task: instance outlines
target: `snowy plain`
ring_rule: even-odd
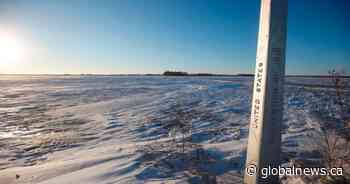
[[[173,139],[162,125],[171,115],[175,104],[179,104],[186,109],[194,111],[194,117],[191,121],[191,142],[196,148],[190,146],[186,148],[190,156],[199,147],[205,154],[205,163],[195,168],[216,176],[218,183],[240,183],[243,172],[248,132],[253,77],[173,77],[151,76],[99,76],[3,75],[0,79],[0,184],[23,183],[58,184],[99,183],[200,183],[200,178],[181,156],[167,149],[174,146]],[[324,98],[323,91],[327,87],[328,79],[302,78],[287,78],[285,87],[284,118],[282,135],[283,143],[283,162],[287,163],[292,158],[307,157],[313,148],[307,143],[307,134],[318,128],[317,118],[313,112]],[[320,94],[308,89],[308,84],[320,90]]]

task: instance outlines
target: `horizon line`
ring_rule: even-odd
[[[119,74],[115,73],[111,74],[103,73],[83,73],[79,74],[75,73],[50,73],[52,74],[46,73],[0,73],[0,76],[9,75],[16,75],[21,76],[19,75],[26,76],[32,76],[36,75],[41,76],[39,75],[46,76],[167,76],[160,73],[135,73]],[[188,77],[195,76],[200,77],[200,75],[198,74],[207,74],[207,76],[214,76],[212,77],[219,76],[233,76],[254,77],[255,75],[251,73],[243,73],[229,74],[211,73],[188,73],[190,74],[186,76]],[[286,74],[285,77],[315,77],[328,78],[332,76],[328,74],[327,74]],[[337,77],[346,78],[350,78],[350,75],[340,75]]]

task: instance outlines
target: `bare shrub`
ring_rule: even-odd
[[[185,106],[181,105],[181,103],[177,103],[172,109],[171,115],[172,119],[171,120],[167,122],[167,128],[169,132],[169,135],[174,138],[174,142],[176,143],[176,138],[178,134],[181,134],[181,141],[182,153],[186,152],[185,151],[185,147],[186,141],[190,141],[192,140],[191,136],[192,130],[192,122],[195,117],[193,116],[196,114],[193,110],[189,109],[185,109]]]
[[[325,133],[323,136],[323,142],[324,143],[319,146],[322,147],[322,154],[323,160],[326,166],[330,168],[344,168],[349,161],[350,160],[349,156],[350,152],[349,142],[348,142],[343,138],[342,137],[337,135],[337,134],[334,130],[332,131],[325,131]]]
[[[350,107],[348,97],[346,94],[346,90],[348,89],[347,83],[342,77],[342,73],[333,70],[329,72],[331,83],[334,88],[329,90],[333,90],[333,93],[326,93],[335,95],[328,98],[335,99],[335,103],[328,102],[327,106],[336,109],[336,113],[331,117],[325,119],[334,119],[337,121],[328,122],[328,120],[324,122],[320,122],[320,130],[317,136],[314,137],[314,142],[316,146],[316,149],[320,152],[323,165],[328,168],[342,168],[344,172],[344,176],[327,176],[320,179],[321,182],[327,184],[343,184],[350,183],[349,173],[350,167],[350,128],[347,124],[349,116]],[[339,123],[335,125],[335,123]]]
[[[159,133],[167,134],[169,139],[164,139],[142,147],[142,151],[144,155],[142,159],[144,164],[145,164],[149,167],[157,168],[160,172],[170,176],[173,173],[180,172],[184,172],[186,177],[191,178],[200,177],[201,183],[216,184],[216,174],[205,170],[202,166],[210,162],[210,158],[200,143],[195,142],[192,138],[194,131],[194,124],[203,121],[208,121],[215,122],[219,121],[212,113],[206,110],[199,105],[199,102],[189,102],[185,100],[183,101],[178,100],[178,101],[171,105],[167,108],[162,110],[156,117],[148,117],[145,126],[153,122],[157,122],[160,127]]]

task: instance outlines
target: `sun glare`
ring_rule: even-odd
[[[6,66],[14,64],[24,59],[24,48],[22,44],[18,38],[14,35],[4,33],[0,33],[0,62],[1,66]]]

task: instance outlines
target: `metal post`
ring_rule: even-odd
[[[281,128],[283,108],[283,87],[285,68],[285,55],[286,43],[287,21],[287,0],[261,0],[260,21],[258,40],[258,44],[256,62],[256,66],[253,97],[252,102],[251,116],[249,132],[247,156],[246,167],[246,171],[244,179],[244,184],[255,184],[266,183],[271,184],[278,183],[278,176],[270,176],[266,178],[261,174],[261,168],[278,167],[280,163],[281,145]],[[251,173],[255,170],[255,173]]]

